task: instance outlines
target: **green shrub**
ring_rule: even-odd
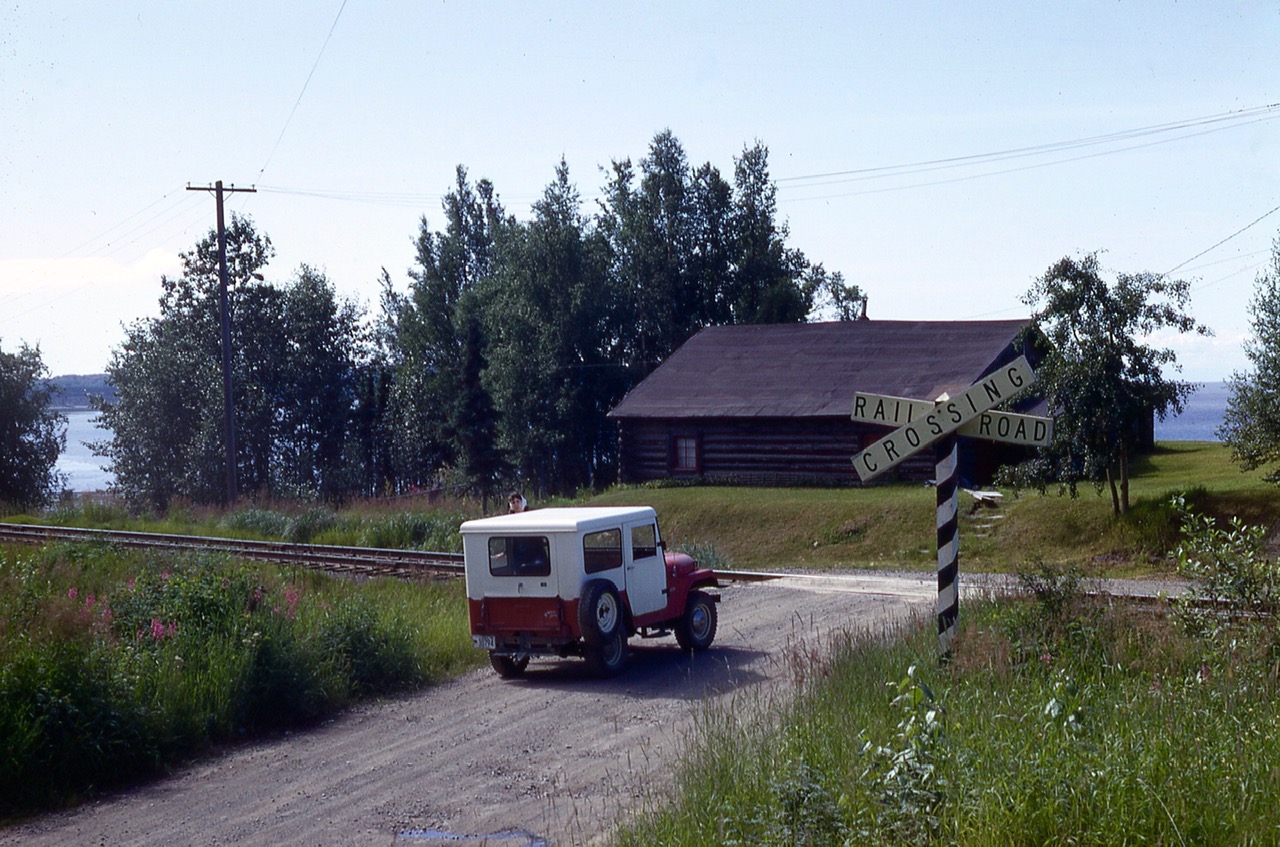
[[[0,551],[0,816],[24,813],[71,800],[82,794],[150,775],[168,764],[255,732],[308,723],[361,697],[405,689],[476,664],[480,654],[470,648],[461,583],[419,584],[378,581],[359,586],[342,580],[209,556],[178,557],[117,551],[101,545],[62,545],[19,557]]]
[[[358,546],[389,549],[420,549],[442,551],[461,551],[460,517],[435,513],[412,513],[406,512],[384,517],[365,519],[359,534]]]
[[[1252,621],[1269,627],[1273,626],[1280,608],[1280,561],[1267,553],[1267,531],[1265,527],[1248,525],[1234,517],[1225,529],[1218,526],[1216,520],[1187,509],[1185,501],[1179,497],[1172,502],[1183,515],[1183,542],[1176,550],[1180,573],[1193,580],[1191,598],[1218,607],[1209,616],[1217,621],[1202,620],[1203,628],[1218,629],[1220,624],[1231,621],[1231,615],[1248,615]]]
[[[361,596],[349,596],[325,613],[318,629],[317,639],[321,652],[342,668],[349,683],[351,694],[360,697],[399,691],[424,682],[407,628],[398,622],[381,619],[373,603]]]
[[[311,543],[323,533],[328,531],[338,524],[338,517],[333,511],[323,508],[312,508],[301,514],[290,518],[286,523],[282,536],[284,540],[295,543]]]
[[[280,539],[284,537],[290,520],[285,514],[266,509],[252,507],[231,512],[218,521],[217,526],[223,530],[228,530],[236,534],[251,536],[264,539]]]

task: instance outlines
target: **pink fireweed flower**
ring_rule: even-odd
[[[287,617],[291,620],[295,618],[299,601],[301,597],[301,592],[293,588],[288,588],[285,592],[285,597],[287,608]]]
[[[78,596],[78,592],[77,588],[73,586],[68,590],[67,595],[70,599],[75,600]]]
[[[165,634],[165,630],[163,624],[159,618],[153,618],[150,625],[151,635],[154,640],[162,640]]]

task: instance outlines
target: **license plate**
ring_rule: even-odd
[[[472,635],[473,647],[488,650],[494,650],[496,647],[496,637],[492,635]]]

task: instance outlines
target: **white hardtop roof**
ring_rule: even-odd
[[[656,519],[655,509],[645,506],[629,506],[625,507],[573,507],[534,509],[522,512],[466,521],[461,526],[461,533],[524,532],[575,532],[605,528],[626,521]]]

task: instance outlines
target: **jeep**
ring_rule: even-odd
[[[712,570],[698,567],[688,554],[667,551],[658,529],[655,510],[650,507],[579,507],[541,509],[468,521],[461,525],[464,547],[466,588],[473,645],[488,652],[493,669],[505,679],[522,675],[533,655],[582,656],[596,675],[609,676],[619,673],[627,662],[627,639],[635,634],[647,638],[672,634],[684,650],[701,651],[713,644],[717,626],[718,582]]]

